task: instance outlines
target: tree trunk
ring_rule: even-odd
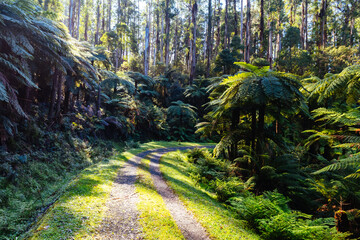
[[[95,45],[99,44],[99,39],[100,39],[99,35],[100,27],[100,4],[98,4],[97,9],[96,25],[95,41]]]
[[[196,20],[198,8],[197,10],[197,4],[196,0],[195,0],[192,9],[192,18],[193,30],[192,49],[192,57],[191,70],[190,75],[189,84],[192,85],[194,77],[195,77],[196,61],[196,38],[197,24]]]
[[[118,4],[117,15],[117,23],[120,23],[121,21],[121,0],[118,0]]]
[[[255,151],[256,137],[256,114],[257,116],[256,111],[256,109],[253,109],[251,113],[251,140],[252,150]]]
[[[69,14],[68,25],[69,33],[72,37],[73,35],[74,19],[74,0],[70,0],[69,7]]]
[[[207,77],[209,77],[211,60],[212,44],[212,7],[212,0],[209,0],[208,3],[208,24],[207,41],[207,47],[206,51],[207,57],[206,76]]]
[[[240,17],[241,21],[240,28],[240,43],[243,44],[243,1],[245,0],[241,0],[241,8]]]
[[[250,0],[247,0],[247,11],[246,28],[246,47],[245,58],[245,62],[249,63],[250,61],[251,41],[250,43],[251,20],[251,4]]]
[[[98,88],[98,92],[96,106],[96,113],[98,118],[102,117],[101,116],[101,112],[100,110],[101,104],[101,88],[100,84],[101,82],[101,78],[99,78],[100,82],[99,80]]]
[[[234,33],[236,37],[238,34],[238,17],[236,4],[237,0],[234,0],[234,22],[235,26]]]
[[[111,15],[112,7],[112,1],[110,0],[108,0],[108,22],[107,31],[110,32],[111,30],[111,17],[112,13]]]
[[[57,94],[57,101],[55,117],[57,119],[59,119],[61,110],[62,94],[62,88],[64,77],[65,76],[59,75],[58,79]]]
[[[165,63],[167,67],[169,64],[169,46],[170,28],[170,9],[169,4],[170,0],[166,0],[165,4]]]
[[[149,25],[147,22],[145,30],[145,42],[144,59],[144,75],[146,76],[148,75],[149,65],[149,55],[148,57],[149,53]]]
[[[87,41],[88,41],[88,27],[89,17],[89,13],[87,9],[86,11],[85,19],[84,26],[85,24],[84,29],[84,40]]]
[[[77,25],[76,38],[79,39],[80,39],[80,18],[81,14],[80,16],[81,10],[81,0],[78,0],[78,5],[77,20]]]
[[[235,108],[232,110],[231,123],[230,130],[233,134],[235,130],[236,132],[239,123],[240,115],[240,110],[239,108]],[[231,148],[230,146],[231,151],[229,153],[229,157],[231,161],[235,159],[237,156],[237,147],[238,143],[239,142],[235,141],[231,143]]]
[[[175,22],[175,29],[174,44],[174,62],[177,62],[178,55],[177,57],[178,51],[178,37],[179,39],[178,32],[178,19],[176,19]]]
[[[301,22],[300,31],[301,43],[301,47],[304,51],[305,47],[305,27],[306,29],[305,22],[305,1],[307,0],[303,0],[302,3],[301,20],[302,18]]]
[[[48,7],[49,3],[50,0],[45,0],[44,3],[44,10],[47,11],[48,11]],[[40,5],[41,5],[41,4],[40,3]]]
[[[227,48],[228,40],[228,1],[230,0],[225,0],[225,12],[224,27],[224,47],[222,48],[226,49]]]
[[[48,120],[51,120],[53,118],[55,105],[56,99],[57,90],[59,78],[59,74],[57,69],[55,69],[54,74],[52,77],[52,85],[50,99],[50,105],[48,115]]]
[[[327,0],[322,0],[321,8],[319,13],[320,23],[320,27],[321,39],[320,43],[319,48],[326,47],[327,39]]]
[[[261,0],[260,3],[260,26],[259,24],[260,32],[260,56],[263,57],[264,49],[264,44],[265,46],[264,41],[264,0]]]
[[[161,21],[161,31],[160,46],[160,60],[163,64],[164,60],[163,57],[164,41],[164,23],[163,16],[162,14]]]
[[[264,105],[259,108],[258,131],[258,142],[256,148],[257,146],[257,152],[258,154],[262,154],[264,144],[265,140],[264,129],[265,122],[264,124],[265,112],[265,105]]]
[[[273,52],[273,22],[271,18],[269,16],[268,23],[269,34],[268,39],[269,37],[268,48],[267,59],[270,65],[270,69],[272,69]],[[269,0],[269,10],[270,8],[271,0]]]
[[[217,27],[216,39],[215,50],[215,54],[214,54],[216,57],[219,51],[220,39],[221,20],[221,9],[220,0],[218,0],[218,7],[217,20],[218,18]]]
[[[156,45],[154,66],[156,65],[156,61],[158,60],[160,48],[160,36],[159,38],[160,33],[160,29],[159,12],[159,0],[157,0],[156,9]]]

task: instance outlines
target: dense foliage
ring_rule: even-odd
[[[34,0],[0,0],[0,239],[13,238],[26,231],[38,214],[44,211],[61,193],[63,188],[79,171],[109,155],[115,141],[126,147],[138,146],[138,141],[157,140],[196,141],[213,141],[217,143],[213,153],[195,150],[189,154],[190,167],[189,174],[198,182],[215,192],[219,201],[225,203],[265,239],[337,239],[349,234],[354,238],[360,236],[359,144],[360,96],[359,34],[360,24],[359,0],[330,1],[250,0],[219,1],[207,0],[159,0],[155,2],[126,0],[116,1]]]

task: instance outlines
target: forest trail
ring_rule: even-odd
[[[108,208],[105,219],[103,221],[95,239],[144,239],[141,228],[138,221],[139,217],[139,213],[137,209],[138,195],[135,188],[135,184],[137,177],[137,170],[142,158],[149,156],[151,161],[150,166],[150,172],[157,191],[162,197],[167,207],[185,238],[189,240],[208,240],[209,238],[205,230],[195,219],[191,213],[187,211],[185,207],[167,184],[162,177],[159,167],[159,161],[162,155],[171,151],[192,149],[197,147],[204,148],[203,146],[192,146],[190,147],[176,147],[159,149],[144,151],[127,161],[123,168],[119,171],[108,200],[106,204]],[[209,148],[210,146],[204,147]]]

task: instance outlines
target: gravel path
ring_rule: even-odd
[[[138,199],[135,189],[136,174],[137,168],[142,158],[149,154],[151,151],[145,151],[135,156],[126,162],[121,170],[120,170],[111,190],[110,196],[106,204],[108,209],[105,219],[104,219],[95,239],[124,239],[128,240],[137,239],[143,239],[138,221],[138,217],[139,215],[136,206]]]
[[[138,202],[138,197],[135,188],[135,183],[137,176],[137,170],[142,158],[150,154],[155,154],[151,157],[150,170],[157,190],[164,199],[165,203],[186,239],[191,240],[197,240],[208,239],[206,232],[202,227],[186,209],[182,204],[178,198],[168,186],[162,178],[159,168],[159,160],[162,155],[168,152],[179,150],[191,149],[196,147],[174,147],[172,148],[157,149],[143,152],[135,156],[131,159],[127,161],[119,172],[112,189],[108,200],[106,204],[108,210],[99,230],[93,239],[122,239],[131,240],[135,239],[139,240],[144,239],[142,233],[141,227],[138,222],[139,214],[136,207]]]

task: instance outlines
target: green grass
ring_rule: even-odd
[[[188,175],[186,170],[189,164],[186,160],[186,157],[183,153],[179,152],[172,152],[165,155],[161,158],[160,165],[161,171],[168,183],[176,193],[187,208],[187,209],[191,211],[202,225],[207,231],[212,239],[228,239],[226,240],[235,239],[260,239],[257,235],[245,227],[246,226],[245,222],[235,218],[234,214],[223,205],[217,201],[214,194],[203,189],[194,182]]]
[[[139,195],[139,201],[137,207],[140,213],[140,218],[139,222],[143,229],[143,232],[145,239],[173,239],[171,240],[180,239],[185,239],[182,234],[180,230],[177,226],[175,221],[172,217],[163,200],[162,196],[158,194],[155,187],[149,171],[149,166],[150,160],[147,158],[143,158],[141,163],[141,167],[138,169],[138,175],[139,177],[136,183],[136,190]]]
[[[119,154],[119,153],[105,161],[100,162],[85,169],[70,183],[65,192],[58,200],[27,234],[22,235],[30,239],[92,239],[104,216],[106,209],[105,203],[110,193],[113,182],[119,169],[124,163],[124,162],[140,152],[147,150],[165,147],[186,146],[197,145],[193,143],[165,142],[151,142],[143,144],[138,148]]]

